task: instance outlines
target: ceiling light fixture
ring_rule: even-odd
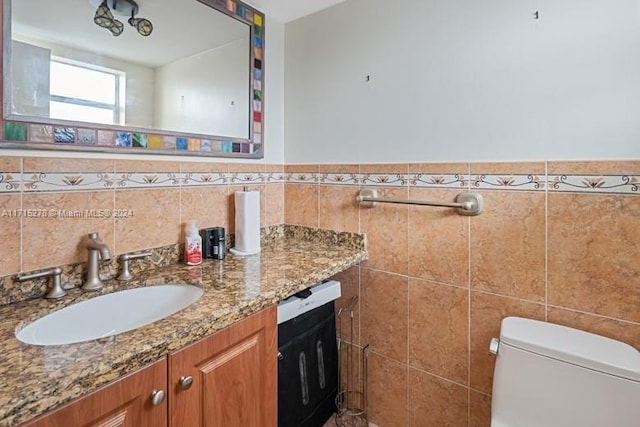
[[[114,17],[114,13],[121,16],[130,16],[127,22],[142,36],[149,36],[153,30],[153,25],[147,18],[136,18],[139,8],[137,2],[133,0],[102,0],[97,9],[94,16],[94,21],[97,25],[110,31],[115,36],[119,36],[124,31],[124,24]],[[91,3],[96,4],[95,0]]]
[[[133,11],[131,15],[132,16],[128,19],[128,23],[137,30],[138,33],[143,36],[149,36],[153,30],[153,26],[151,22],[147,19],[143,18],[135,18]]]

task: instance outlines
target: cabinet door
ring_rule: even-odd
[[[170,427],[271,427],[277,425],[277,328],[276,307],[274,306],[255,314],[169,356]]]
[[[156,405],[152,404],[152,392],[161,390],[166,393],[167,389],[167,363],[165,358],[160,361],[124,377],[112,383],[26,424],[24,427],[157,427],[167,426],[167,400],[165,399]]]

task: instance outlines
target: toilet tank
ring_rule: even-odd
[[[640,353],[629,345],[590,333],[550,323],[509,316],[502,321],[494,375],[492,402],[492,427],[640,427]]]

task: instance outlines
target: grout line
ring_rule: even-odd
[[[112,220],[112,224],[113,242],[112,242],[114,250],[114,254],[118,254],[117,235],[117,221],[115,217],[113,217]],[[113,209],[117,209],[116,202],[116,188],[112,189],[112,203]]]
[[[417,276],[413,276],[409,274],[405,274],[393,272],[379,268],[375,267],[367,266],[363,266],[363,268],[374,271],[396,276],[407,278],[410,280],[416,280],[444,286],[452,287],[465,290],[470,289],[470,286],[466,286],[457,284],[453,284],[445,282],[438,281]]]
[[[405,394],[406,408],[406,424],[411,427],[411,406],[410,375],[410,345],[411,341],[410,332],[411,331],[410,324],[410,288],[409,279],[408,276],[405,282],[407,294],[406,299],[407,306],[406,321],[406,358],[405,356],[406,364],[406,389]],[[405,232],[406,238],[406,263],[405,267],[408,274],[409,271],[410,257],[411,252],[409,235],[410,231],[410,220],[411,216],[409,207],[405,210],[406,220]],[[406,188],[406,196],[410,198],[410,189]],[[410,169],[407,165],[407,171]]]
[[[358,344],[362,347],[364,347],[363,343],[362,334],[362,297],[361,278],[362,274],[361,272],[361,268],[358,264],[358,299],[357,303],[358,313]]]
[[[601,319],[605,319],[622,323],[632,326],[640,326],[640,322],[636,322],[628,320],[607,316],[600,314],[574,309],[556,305],[549,304],[548,307],[572,312],[601,318]]]
[[[545,258],[544,263],[544,281],[545,285],[544,294],[545,302],[544,300],[545,308],[545,321],[548,321],[548,316],[549,308],[548,310],[549,282],[548,262],[549,258],[549,202],[548,198],[549,194],[549,185],[547,184],[544,191],[545,197],[545,213],[544,217],[545,221],[545,250],[544,254]],[[548,172],[548,161],[545,161],[545,180],[548,184],[549,177]]]
[[[116,218],[112,216],[112,246],[114,254],[118,254],[117,235]],[[116,185],[112,189],[112,207],[114,210],[117,209],[116,202]],[[117,160],[113,159],[111,165],[111,169],[110,174],[112,173],[115,178],[116,174],[116,161]]]
[[[436,374],[432,373],[421,368],[409,365],[408,366],[409,368],[430,376],[447,382],[467,389],[471,389],[469,385],[463,384],[458,382]],[[392,361],[395,361],[395,359],[391,359],[379,353],[375,353],[378,355]]]
[[[506,298],[516,301],[526,302],[527,303],[540,305],[544,307],[545,303],[540,301],[530,300],[507,295],[499,294],[490,291],[479,289],[473,289],[471,293],[475,292],[483,294],[488,295],[499,297]]]
[[[471,261],[471,217],[468,217],[468,266],[467,289],[467,384],[469,385],[467,388],[467,423],[468,427],[471,427],[471,391],[470,387],[471,381],[471,270],[472,266]],[[467,180],[470,190],[471,167],[470,163],[468,163],[467,176]]]
[[[25,230],[24,221],[24,217],[22,214],[20,217],[20,241],[19,245],[20,249],[19,266],[20,272],[24,271],[24,228]],[[20,181],[19,203],[20,211],[24,213],[24,179],[23,175],[24,171],[24,157],[20,157]]]
[[[493,395],[490,393],[488,393],[477,389],[472,387],[469,387],[470,391],[474,393],[480,394],[487,397],[491,397]]]

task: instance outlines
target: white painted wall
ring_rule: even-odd
[[[250,42],[248,36],[224,45],[156,68],[155,92],[156,100],[154,127],[165,129],[242,138],[249,138],[249,117],[250,58],[248,54]]]
[[[638,0],[475,0],[348,0],[341,4],[286,24],[285,73],[285,163],[532,160],[547,159],[593,159],[640,158],[640,13]],[[532,15],[539,10],[539,20]]]
[[[50,91],[50,50],[30,44],[12,40],[12,84],[11,111],[17,114],[30,116],[49,117]]]

